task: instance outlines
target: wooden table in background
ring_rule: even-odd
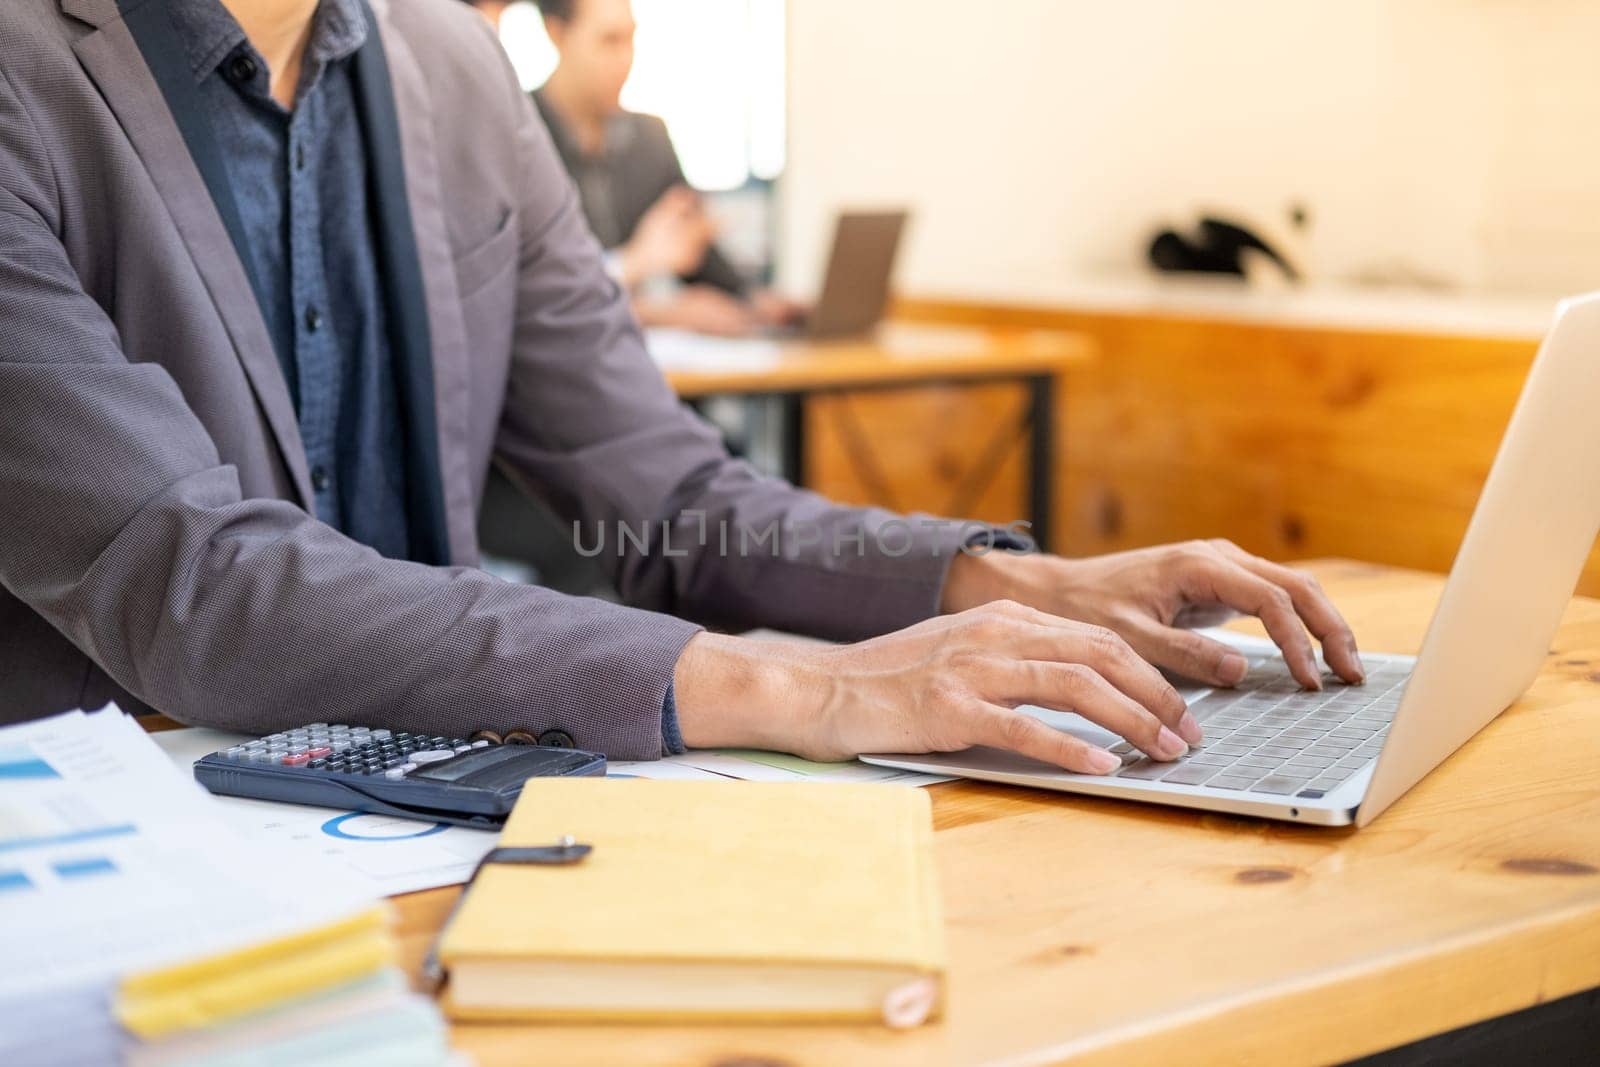
[[[1538,345],[1537,338],[1487,336],[1441,326],[1405,329],[1190,314],[1180,310],[1068,307],[901,299],[893,312],[902,321],[984,328],[1065,330],[1093,339],[1098,358],[1074,377],[1066,405],[1054,533],[1056,552],[1089,555],[1197,537],[1226,537],[1267,558],[1353,557],[1424,570],[1446,570],[1453,559]],[[1600,597],[1600,548],[1595,548],[1579,585],[1580,592]]]
[[[782,401],[785,417],[783,472],[790,480],[845,504],[865,504],[1005,523],[1020,517],[1001,486],[1026,462],[1026,506],[1036,541],[1048,546],[1057,484],[1056,456],[1062,441],[1058,407],[1065,372],[1092,359],[1095,345],[1081,334],[1035,329],[982,329],[888,324],[872,339],[840,341],[785,341],[756,359],[762,348],[735,341],[723,362],[715,359],[719,341],[707,341],[712,359],[662,367],[668,380],[683,399],[695,401],[718,395],[770,396]],[[873,394],[870,410],[864,418],[855,409],[864,394]],[[895,417],[901,408],[916,412],[910,419]]]
[[[959,1064],[1306,1063],[1342,1061],[1600,985],[1600,601],[1574,600],[1544,670],[1526,696],[1365,830],[1331,830],[962,782],[932,787],[950,953],[949,1009],[944,1021],[906,1034],[875,1027],[456,1026],[453,1041],[485,1065],[722,1065]],[[1442,584],[1435,576],[1332,561],[1313,566],[1371,651],[1415,652]],[[458,891],[442,889],[397,898],[404,952],[413,971]],[[640,907],[649,907],[650,888],[640,886]]]

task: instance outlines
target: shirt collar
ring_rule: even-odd
[[[307,61],[320,66],[346,58],[356,52],[367,40],[368,26],[361,0],[321,0],[313,24],[307,47]]]
[[[249,46],[244,32],[220,0],[168,0],[168,7],[174,26],[183,42],[196,80],[201,82],[242,45]],[[368,28],[361,0],[321,0],[314,15],[304,60],[303,78],[309,82],[328,64],[350,56],[365,43]]]

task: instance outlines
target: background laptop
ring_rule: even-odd
[[[1233,690],[1196,690],[1185,694],[1206,732],[1206,742],[1175,763],[1154,762],[1079,716],[1029,708],[1024,711],[1123,755],[1123,768],[1106,777],[1073,774],[1000,749],[976,748],[949,754],[863,756],[868,763],[919,771],[1327,825],[1365,825],[1516,699],[1535,678],[1600,527],[1600,420],[1593,411],[1600,394],[1600,292],[1564,301],[1534,362],[1417,657],[1363,655],[1368,684],[1352,688],[1327,675],[1323,692],[1301,691],[1268,644],[1233,638],[1254,658],[1245,683]]]
[[[839,214],[822,287],[813,309],[786,335],[822,339],[846,338],[870,333],[879,323],[887,310],[893,273],[909,213],[903,209],[873,212],[846,212]]]

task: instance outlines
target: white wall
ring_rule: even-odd
[[[1208,204],[1281,226],[1289,203],[1301,200],[1313,213],[1305,254],[1314,273],[1329,278],[1398,265],[1473,288],[1558,290],[1600,286],[1600,2],[1593,0],[1100,0],[793,0],[789,3],[790,141],[782,193],[783,279],[802,290],[814,283],[834,212],[842,206],[909,202],[917,215],[899,281],[903,292],[957,292],[979,281],[1134,269],[1157,220],[1181,221]]]

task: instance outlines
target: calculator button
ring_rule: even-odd
[[[410,754],[411,760],[418,764],[424,764],[440,762],[454,757],[456,753],[449,749],[424,749]]]
[[[282,757],[280,761],[284,766],[303,766],[310,762],[310,757],[302,752],[300,753],[293,753]]]
[[[307,754],[314,759],[328,756],[333,752],[332,748],[324,745],[307,749]]]
[[[469,748],[476,749],[487,747],[490,745],[490,741],[481,739],[470,743]]]
[[[459,743],[454,746],[453,751],[459,754],[469,751],[472,747],[472,746],[466,743]]]
[[[394,780],[403,778],[407,772],[403,766],[397,766],[385,770],[384,775],[386,779]]]
[[[314,723],[306,724],[305,729],[309,730],[326,729],[330,728],[330,724],[323,722],[318,722]]]
[[[392,739],[392,731],[385,729],[378,729],[371,732],[371,735],[374,739],[382,741]]]

